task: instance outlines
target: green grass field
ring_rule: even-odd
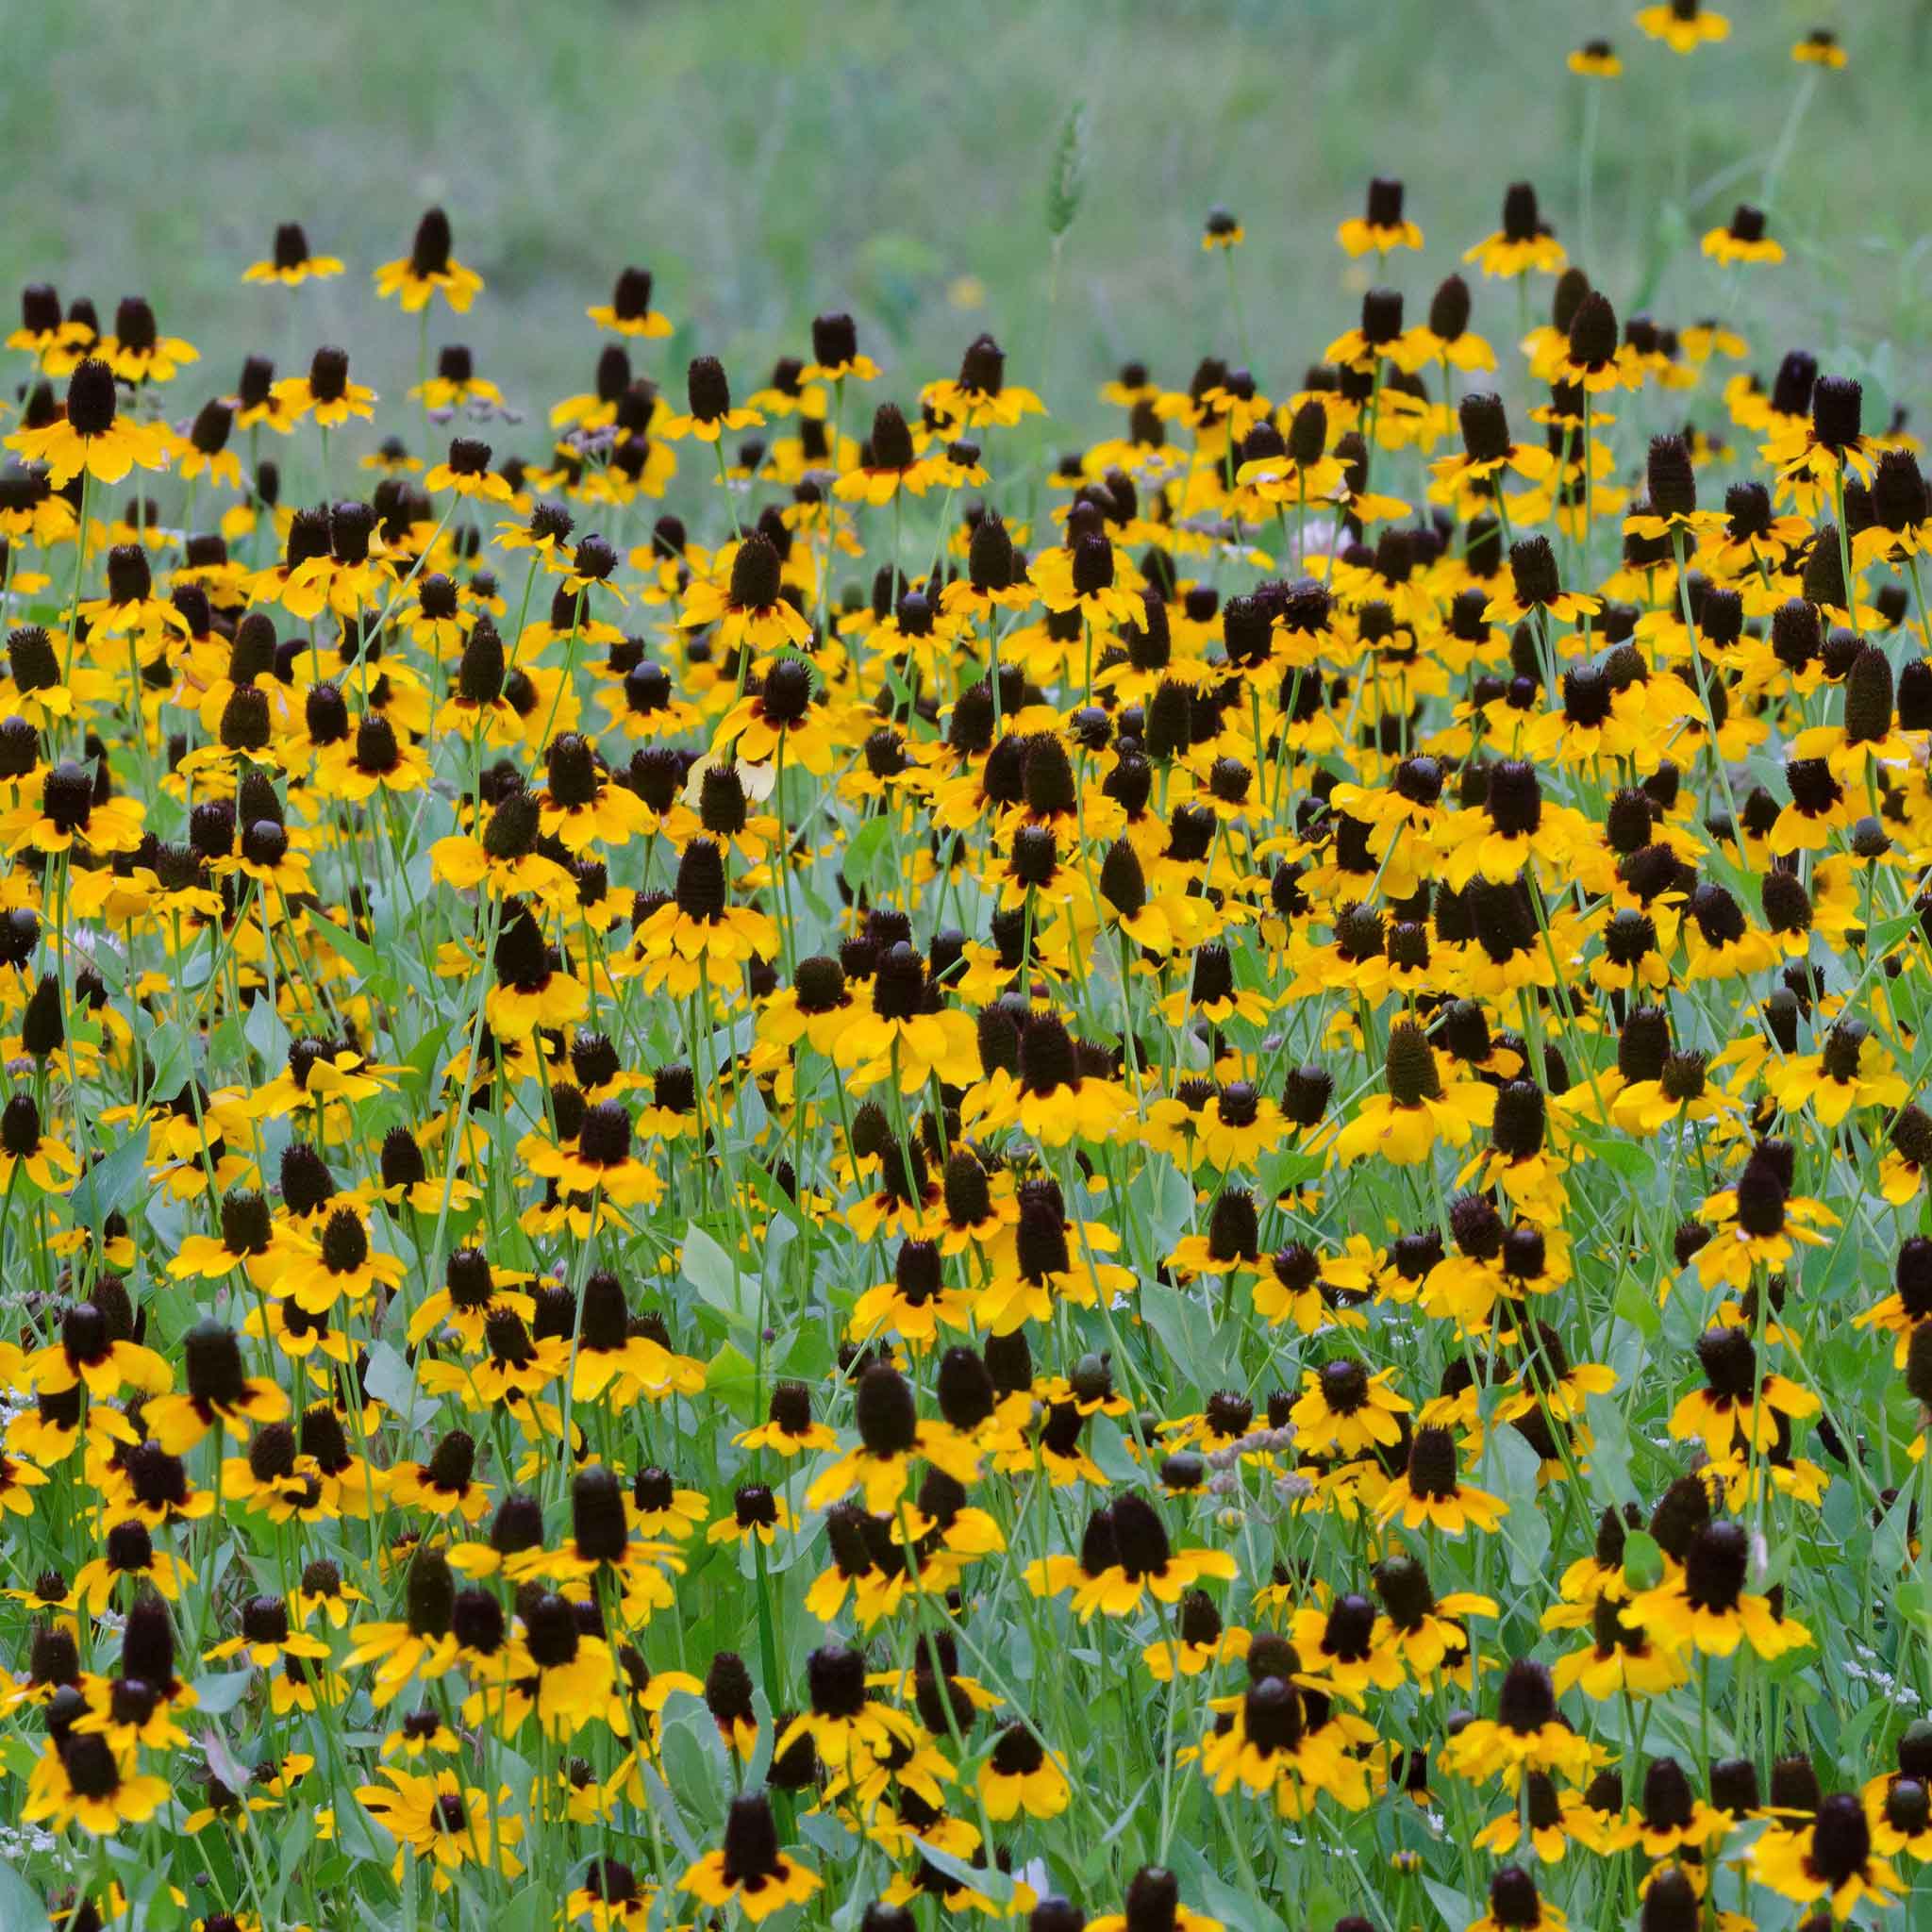
[[[370,342],[370,267],[403,252],[421,206],[441,199],[489,293],[462,328],[484,367],[527,408],[561,341],[595,349],[583,311],[628,259],[653,266],[680,333],[660,366],[718,348],[748,385],[821,308],[850,307],[883,361],[908,383],[950,363],[972,332],[991,326],[1028,375],[1041,352],[1048,276],[1043,195],[1059,126],[1076,102],[1088,108],[1088,194],[1065,251],[1049,400],[1082,406],[1109,364],[1138,355],[1178,382],[1204,350],[1238,351],[1220,264],[1198,250],[1198,218],[1215,201],[1236,208],[1250,232],[1240,265],[1255,357],[1273,382],[1352,319],[1359,283],[1332,243],[1373,172],[1402,175],[1429,243],[1424,266],[1402,271],[1414,303],[1495,220],[1502,184],[1532,173],[1561,238],[1620,302],[1687,319],[1718,301],[1714,272],[1681,253],[1659,287],[1655,265],[1745,198],[1758,198],[1802,76],[1788,47],[1807,27],[1831,24],[1852,49],[1850,69],[1825,77],[1775,180],[1774,220],[1794,259],[1776,275],[1780,335],[1859,365],[1883,385],[1882,342],[1917,357],[1927,311],[1926,235],[1905,142],[1925,83],[1924,4],[1752,4],[1723,59],[1679,63],[1639,39],[1625,8],[1574,0],[1295,0],[1295,4],[991,4],[964,10],[881,3],[608,4],[268,7],[225,0],[129,23],[124,6],[85,0],[74,8],[13,9],[0,87],[14,160],[3,192],[9,271],[111,304],[138,285],[194,338],[222,385],[250,348],[295,367],[322,335]],[[1565,51],[1594,33],[1616,40],[1628,71],[1604,92],[1592,235],[1579,233],[1583,84],[1563,71]],[[352,272],[300,299],[239,286],[239,273],[293,218]],[[363,372],[381,387],[413,372],[413,333],[392,322],[393,366]],[[1515,298],[1490,291],[1477,322],[1507,335]]]

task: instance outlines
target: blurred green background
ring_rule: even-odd
[[[1507,181],[1533,179],[1560,238],[1618,302],[1681,322],[1730,300],[1694,239],[1761,191],[1805,75],[1789,48],[1810,26],[1838,30],[1852,64],[1821,77],[1777,178],[1772,224],[1792,259],[1747,277],[1740,308],[1761,364],[1798,343],[1890,384],[1923,373],[1931,269],[1916,130],[1929,78],[1925,0],[1731,0],[1732,40],[1682,60],[1638,34],[1628,0],[1040,0],[944,7],[868,0],[463,0],[203,1],[192,8],[75,0],[7,8],[0,95],[10,161],[0,180],[8,270],[100,303],[140,291],[205,354],[188,394],[228,389],[245,349],[296,371],[319,341],[341,341],[364,379],[398,389],[414,376],[415,325],[372,297],[370,269],[406,251],[421,208],[440,199],[489,289],[468,319],[436,311],[432,341],[465,340],[513,401],[532,410],[586,384],[598,341],[583,314],[630,259],[653,268],[678,339],[642,346],[640,367],[660,375],[701,347],[724,354],[741,393],[761,383],[776,352],[803,350],[815,309],[848,307],[899,394],[955,366],[965,340],[990,326],[1008,347],[1010,371],[1078,421],[1096,421],[1095,383],[1130,355],[1179,385],[1203,351],[1238,352],[1223,263],[1198,248],[1202,215],[1216,201],[1237,209],[1250,235],[1237,267],[1258,375],[1277,395],[1355,315],[1365,278],[1332,242],[1373,172],[1401,175],[1429,246],[1394,265],[1418,320],[1433,284],[1495,223]],[[1046,188],[1061,126],[1085,105],[1086,194],[1065,243],[1049,370],[1041,370],[1047,303]],[[1602,89],[1591,245],[1578,234],[1585,90],[1563,56],[1593,34],[1612,39],[1627,71]],[[343,279],[291,292],[239,284],[285,219],[350,264]],[[1499,343],[1515,336],[1515,291],[1495,283],[1478,291],[1476,325]]]

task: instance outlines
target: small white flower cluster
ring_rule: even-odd
[[[1853,1648],[1857,1661],[1847,1660],[1842,1666],[1844,1674],[1855,1680],[1869,1684],[1879,1698],[1910,1708],[1919,1707],[1923,1701],[1921,1693],[1909,1684],[1878,1666],[1878,1654],[1867,1646],[1854,1642]]]
[[[15,1868],[28,1856],[44,1857],[57,1851],[59,1842],[54,1835],[37,1826],[25,1825],[17,1827],[0,1824],[0,1862]]]
[[[125,957],[125,947],[120,937],[109,930],[76,923],[70,931],[69,940],[75,951],[90,963],[100,954],[107,953],[118,958]]]

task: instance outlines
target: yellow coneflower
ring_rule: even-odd
[[[338,427],[358,417],[368,419],[377,397],[373,390],[349,378],[349,356],[340,348],[325,346],[315,351],[308,375],[283,378],[275,383],[274,392],[289,423],[297,423],[311,415],[322,427]]]
[[[45,464],[49,483],[58,490],[82,473],[109,486],[124,479],[132,468],[159,469],[167,462],[171,435],[165,423],[136,424],[118,413],[114,372],[107,361],[91,356],[78,363],[70,375],[64,409],[44,425],[18,428],[5,439],[6,445],[27,462]]]
[[[1611,42],[1603,39],[1596,39],[1586,42],[1572,51],[1565,60],[1570,72],[1588,77],[1605,79],[1616,78],[1623,74],[1623,64]]]
[[[1719,42],[1729,37],[1730,24],[1726,17],[1703,8],[1699,0],[1665,0],[1665,4],[1647,6],[1635,16],[1635,25],[1648,37],[1661,42],[1674,53],[1687,56],[1702,45]]]
[[[719,1909],[734,1901],[755,1924],[786,1906],[805,1903],[822,1887],[821,1878],[779,1850],[769,1800],[762,1792],[740,1795],[732,1801],[724,1825],[722,1847],[708,1853],[685,1872],[678,1886],[707,1907]]]
[[[325,279],[342,274],[344,265],[341,258],[313,253],[301,224],[290,223],[276,225],[270,256],[250,265],[243,273],[242,281],[253,284],[275,283],[289,287],[298,286],[307,279]]]
[[[440,292],[457,313],[466,312],[483,286],[482,277],[454,258],[451,224],[441,208],[430,208],[420,220],[409,256],[387,263],[374,272],[376,292],[381,300],[398,296],[406,313],[418,313]]]
[[[440,1895],[450,1890],[465,1862],[478,1862],[512,1879],[523,1874],[524,1863],[513,1848],[521,1840],[524,1820],[498,1810],[510,1795],[507,1785],[493,1797],[486,1790],[464,1786],[454,1770],[441,1769],[424,1776],[386,1765],[379,1772],[388,1784],[357,1787],[355,1797],[398,1844],[391,1875],[399,1882],[409,1859],[427,1866],[433,1890]]]

